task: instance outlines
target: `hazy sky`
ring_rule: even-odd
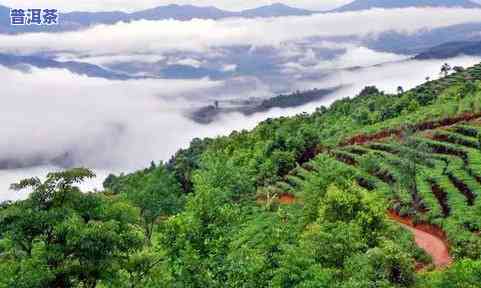
[[[215,6],[219,8],[231,10],[238,10],[276,3],[282,3],[296,7],[320,10],[324,10],[333,8],[350,2],[353,0],[100,0],[82,0],[78,1],[64,0],[0,0],[0,4],[12,7],[16,6],[41,7],[49,6],[58,8],[64,11],[81,10],[85,11],[112,10],[117,10],[130,11],[171,4],[190,4],[202,6]]]

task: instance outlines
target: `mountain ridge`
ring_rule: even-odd
[[[481,8],[481,5],[469,0],[356,0],[350,3],[332,10],[322,11],[309,10],[290,6],[279,2],[250,9],[246,9],[241,11],[233,11],[225,10],[212,6],[205,6],[170,4],[132,12],[130,13],[119,11],[105,11],[97,12],[75,11],[61,14],[61,20],[60,25],[48,26],[10,26],[9,8],[0,4],[0,34],[10,34],[42,32],[56,32],[73,31],[87,28],[94,25],[103,24],[110,25],[120,22],[128,22],[142,20],[149,20],[153,21],[171,19],[182,21],[188,21],[194,19],[210,19],[217,20],[229,18],[262,18],[296,16],[306,16],[323,13],[336,12],[344,12],[365,10],[375,8],[382,8],[387,9],[396,8],[419,7],[451,7],[474,8]]]
[[[368,10],[374,8],[383,8],[388,9],[397,8],[420,7],[447,7],[452,8],[456,7],[467,8],[481,8],[481,5],[469,0],[356,0],[352,2],[335,9],[331,10],[331,12],[344,12],[355,11]]]
[[[434,59],[442,59],[455,57],[461,55],[476,56],[481,55],[481,41],[455,41],[451,42],[447,42],[440,45],[435,46],[415,56],[415,59],[421,60]]]
[[[82,62],[70,61],[62,62],[47,58],[38,56],[23,56],[6,54],[0,53],[0,65],[11,68],[19,68],[25,65],[32,66],[38,68],[48,68],[65,69],[75,74],[91,77],[102,78],[112,80],[123,80],[138,79],[143,77],[135,77],[109,70],[93,64]]]

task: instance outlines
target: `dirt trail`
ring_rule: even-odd
[[[410,219],[401,217],[391,212],[389,214],[389,218],[395,221],[401,225],[406,229],[411,232],[414,236],[416,244],[432,257],[434,265],[438,268],[443,268],[449,266],[454,262],[450,255],[448,246],[445,235],[439,228],[432,225],[424,224],[414,225]]]
[[[278,203],[284,205],[291,205],[296,203],[296,199],[295,196],[288,194],[281,194],[283,195],[279,195],[277,198]],[[266,204],[268,200],[265,196],[259,196],[258,198],[257,196],[256,202],[259,204]]]
[[[290,205],[295,203],[296,200],[294,196],[293,195],[285,194],[284,194],[279,197],[279,203],[286,205]]]
[[[428,254],[432,257],[433,263],[437,268],[444,268],[450,266],[453,262],[453,260],[449,253],[449,248],[445,233],[438,227],[430,224],[414,224],[410,218],[400,216],[391,209],[388,213],[388,217],[399,224],[404,228],[412,233],[414,236],[415,243]],[[279,204],[290,205],[296,203],[296,197],[288,194],[283,194],[278,197]],[[265,203],[265,199],[258,198],[257,203]]]
[[[460,122],[466,122],[478,120],[481,116],[481,113],[464,113],[464,114],[433,121],[429,121],[423,122],[416,124],[411,127],[416,131],[432,130],[443,127],[450,126],[454,125]],[[348,139],[344,141],[339,145],[342,147],[352,145],[360,145],[372,142],[377,141],[393,136],[400,136],[403,132],[405,128],[395,128],[383,130],[373,134],[363,134],[357,135]]]
[[[388,211],[388,217],[402,226],[402,227],[411,232],[414,236],[415,243],[428,254],[432,257],[433,263],[437,268],[444,268],[449,266],[454,262],[449,253],[449,248],[445,234],[439,227],[429,224],[419,224],[415,225],[410,218],[405,217],[401,217],[393,211]],[[278,197],[279,203],[285,205],[293,205],[296,201],[295,195],[283,194]],[[266,200],[257,198],[258,203],[262,203]]]

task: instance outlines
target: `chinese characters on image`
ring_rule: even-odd
[[[59,15],[59,11],[56,9],[10,9],[10,21],[11,25],[58,25]]]

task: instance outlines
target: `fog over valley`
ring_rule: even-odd
[[[481,266],[481,0],[153,0],[0,0],[0,255],[0,287],[132,288],[137,287],[246,287],[413,288],[480,287]]]
[[[373,85],[389,93],[396,93],[398,86],[409,89],[425,82],[426,77],[437,80],[443,62],[466,67],[481,62],[481,55],[460,55],[447,59],[414,60],[424,46],[432,47],[443,42],[426,36],[431,32],[481,22],[481,9],[443,8],[407,8],[403,9],[373,9],[360,12],[332,13],[284,17],[175,20],[144,20],[97,25],[76,31],[8,34],[0,34],[0,92],[2,99],[0,113],[0,201],[23,198],[27,195],[8,190],[10,184],[28,176],[44,176],[49,171],[70,167],[89,167],[96,171],[98,178],[86,184],[88,189],[100,189],[103,179],[110,173],[128,172],[145,167],[151,162],[167,161],[178,149],[187,147],[192,139],[228,135],[234,130],[251,129],[268,118],[314,112],[321,105],[327,106],[336,100],[356,96],[365,86]],[[311,89],[333,89],[331,93],[293,107],[276,107],[245,114],[241,108],[264,101],[276,96]],[[207,123],[193,120],[192,115],[201,109],[215,106],[222,111]],[[417,41],[416,49],[395,49],[383,40],[386,35],[395,35],[399,41]],[[477,34],[466,28],[463,40],[481,39],[481,32]]]

